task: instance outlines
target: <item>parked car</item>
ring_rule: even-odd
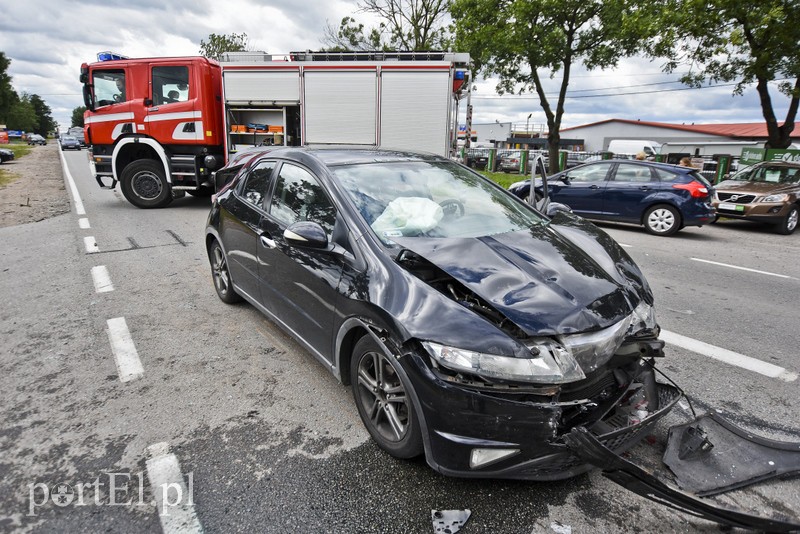
[[[499,170],[506,173],[518,173],[520,170],[521,162],[520,164],[521,152],[519,151],[512,151],[508,152],[504,152],[500,154],[500,159]],[[532,165],[529,157],[526,168],[526,174],[531,171]]]
[[[800,209],[800,163],[784,162],[762,162],[746,168],[727,179],[717,184],[713,204],[717,211],[718,216],[771,224],[776,232],[785,235],[793,233],[797,228]]]
[[[42,136],[38,134],[30,134],[27,139],[28,145],[46,145],[47,143],[46,139]]]
[[[573,476],[591,468],[561,438],[579,426],[617,453],[635,444],[681,398],[676,387],[655,382],[651,356],[662,356],[651,291],[640,270],[618,244],[582,218],[561,211],[548,218],[477,173],[441,157],[394,151],[281,147],[248,153],[214,174],[217,189],[207,221],[206,244],[216,293],[225,304],[244,299],[289,333],[344,384],[351,384],[356,407],[373,440],[391,455],[405,459],[424,454],[428,464],[441,473],[460,476],[551,480]],[[627,418],[634,394],[646,397],[643,418]]]
[[[711,185],[693,168],[644,161],[622,160],[606,160],[581,165],[554,175],[548,178],[550,196],[553,201],[567,205],[577,214],[590,219],[643,225],[649,233],[662,236],[672,235],[685,226],[701,226],[713,222],[715,216],[711,201]],[[518,197],[527,199],[530,187],[530,181],[522,181],[511,185],[509,190]]]
[[[467,149],[466,160],[466,165],[471,168],[486,169],[489,161],[490,149],[484,148]]]
[[[81,150],[81,145],[78,139],[73,136],[67,135],[62,135],[59,140],[61,150],[65,150],[70,149]]]
[[[0,149],[0,163],[4,163],[8,161],[14,160],[15,157],[14,152],[8,149]]]

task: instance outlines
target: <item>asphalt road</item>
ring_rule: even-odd
[[[349,389],[339,384],[313,358],[249,305],[226,306],[215,296],[203,243],[208,199],[177,199],[169,209],[142,211],[128,204],[118,191],[100,190],[90,176],[85,152],[64,154],[85,209],[38,223],[0,229],[0,288],[6,297],[0,316],[0,481],[0,529],[42,531],[193,532],[200,528],[209,532],[432,532],[431,509],[470,509],[473,514],[462,532],[719,532],[716,525],[644,500],[595,473],[556,483],[461,480],[437,475],[421,461],[397,461],[372,444],[358,417]],[[800,292],[800,235],[780,236],[745,223],[725,222],[711,227],[686,229],[673,238],[656,238],[635,227],[603,226],[642,267],[656,295],[659,323],[686,348],[671,343],[659,367],[686,391],[698,412],[715,409],[753,432],[776,439],[799,441],[800,420],[797,297]],[[800,479],[764,483],[717,498],[719,502],[766,515],[776,512],[800,517]],[[652,440],[636,448],[633,458],[657,467],[668,425],[688,420],[685,403],[660,425]],[[707,344],[773,365],[745,368],[711,358]],[[114,352],[130,354],[134,349],[142,368],[117,368]],[[175,484],[165,498],[176,507],[161,509],[160,484]]]

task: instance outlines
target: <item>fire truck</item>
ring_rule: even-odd
[[[424,151],[449,156],[456,146],[459,102],[470,94],[469,54],[439,52],[295,52],[280,56],[252,52],[226,53],[220,63],[203,57],[173,57],[132,59],[109,53],[98,54],[98,62],[82,65],[80,75],[86,107],[84,138],[89,150],[92,172],[100,186],[113,189],[119,183],[124,197],[138,208],[160,208],[186,193],[203,197],[213,193],[212,173],[224,165],[231,155],[252,146],[274,145],[293,146],[350,145]]]

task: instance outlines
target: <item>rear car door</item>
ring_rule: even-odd
[[[568,171],[561,180],[553,180],[551,188],[551,197],[553,201],[568,205],[574,212],[587,217],[597,217],[603,215],[603,196],[612,164],[608,162],[598,162],[577,167]]]
[[[659,189],[660,183],[657,175],[649,165],[622,162],[617,164],[605,190],[603,205],[606,219],[639,223],[647,204],[646,199]]]
[[[337,210],[316,176],[307,169],[294,163],[284,162],[276,172],[275,185],[268,211],[262,222],[263,233],[258,244],[258,256],[262,303],[268,310],[328,361],[332,363],[331,347],[337,290],[343,267],[339,256],[328,251],[287,245],[283,235],[284,230],[293,223],[299,221],[312,221],[320,224],[331,239],[336,221]]]
[[[265,211],[267,198],[272,184],[272,174],[277,162],[268,160],[259,162],[250,169],[242,184],[230,195],[222,206],[220,226],[220,235],[225,247],[231,277],[238,290],[245,293],[254,300],[259,300],[259,290],[257,257],[258,251],[258,240],[262,233],[260,225]]]

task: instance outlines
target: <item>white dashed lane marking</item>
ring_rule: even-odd
[[[754,372],[772,378],[776,378],[783,381],[790,382],[796,381],[799,375],[784,368],[741,354],[678,334],[673,332],[662,330],[660,337],[665,342],[713,359]]]
[[[790,276],[764,271],[749,268],[728,264],[697,258],[692,257],[691,260],[704,263],[725,267],[740,270],[771,276],[777,277],[785,279],[797,279]]]
[[[121,382],[127,382],[139,378],[143,375],[143,368],[124,317],[120,317],[107,320],[108,330],[108,335],[118,372],[119,378]]]
[[[79,227],[82,229],[90,229],[91,227],[88,218],[80,218],[78,221]]]
[[[100,251],[95,239],[93,236],[84,237],[84,241],[86,253],[96,253]]]
[[[169,452],[169,444],[164,442],[155,444],[148,447],[148,454],[151,458],[146,461],[147,474],[151,485],[151,491],[155,498],[163,531],[166,534],[180,534],[199,533],[203,530],[194,508],[193,495],[193,474],[189,473],[189,486],[187,487],[176,455]]]
[[[96,293],[102,293],[114,291],[114,287],[109,274],[108,269],[104,266],[96,266],[91,269],[91,273]]]

